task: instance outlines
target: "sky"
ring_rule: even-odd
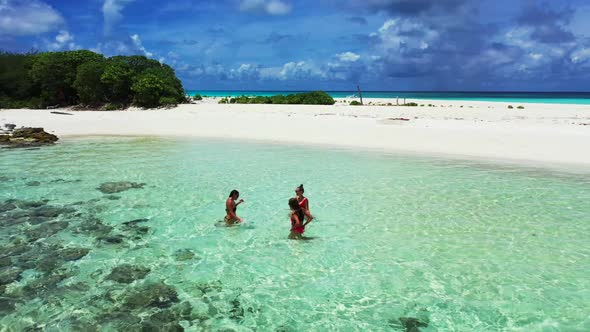
[[[363,90],[394,91],[590,91],[590,0],[234,0],[203,1],[199,0],[0,0],[0,50],[15,52],[87,49],[109,56],[141,54],[172,66],[186,89],[211,90],[355,90],[358,83]]]

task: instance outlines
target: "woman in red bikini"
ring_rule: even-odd
[[[304,196],[303,197],[304,192],[304,188],[302,183],[301,185],[295,188],[296,199],[297,199],[299,206],[309,213],[309,203],[308,199]]]
[[[301,207],[296,197],[289,199],[289,206],[291,210],[290,220],[291,222],[291,230],[289,235],[289,239],[299,239],[297,240],[305,239],[302,234],[305,230],[305,226],[313,220],[313,216],[308,212]],[[304,217],[307,216],[307,220],[308,221],[304,222]]]

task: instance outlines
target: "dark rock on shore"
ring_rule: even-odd
[[[18,138],[31,139],[37,142],[42,143],[53,143],[58,140],[58,136],[45,132],[43,128],[37,128],[27,127],[25,128],[14,129],[12,133],[12,138]]]
[[[16,129],[12,131],[12,135],[0,135],[0,144],[4,145],[10,148],[26,148],[54,144],[59,138],[55,135],[45,132],[43,128],[34,128],[28,127],[26,128],[22,128]]]
[[[144,278],[151,270],[145,267],[137,266],[126,264],[115,267],[107,277],[108,280],[112,280],[121,283],[129,284],[136,280]]]
[[[101,184],[99,188],[96,188],[103,193],[108,194],[112,194],[124,191],[131,189],[142,189],[145,185],[145,183],[141,183],[129,182],[124,181],[122,182],[109,182]]]
[[[137,288],[128,295],[123,305],[127,309],[136,309],[153,307],[166,308],[179,301],[176,290],[172,287],[161,282],[159,283],[148,284]]]

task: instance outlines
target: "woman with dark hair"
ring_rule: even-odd
[[[309,200],[303,195],[304,193],[304,188],[302,183],[301,185],[295,188],[296,199],[297,199],[299,206],[305,210],[309,213]]]
[[[290,220],[291,222],[291,230],[289,235],[289,239],[304,239],[303,234],[305,230],[305,226],[313,220],[313,216],[305,211],[299,204],[297,198],[291,198],[288,203],[291,210]],[[308,221],[304,222],[304,217],[307,216],[307,220]]]
[[[238,217],[236,213],[237,206],[245,201],[241,198],[237,203],[236,201],[239,197],[239,192],[236,190],[232,190],[229,195],[229,197],[226,201],[226,215],[224,219],[227,226],[231,226],[235,224],[243,221],[242,218]]]

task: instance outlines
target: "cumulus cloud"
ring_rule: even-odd
[[[56,36],[52,42],[47,42],[47,48],[52,51],[65,50],[74,50],[82,48],[74,42],[74,36],[69,33],[69,32],[65,30],[61,30]]]
[[[241,0],[239,6],[239,10],[246,12],[253,12],[266,14],[271,15],[283,15],[287,14],[291,11],[292,7],[290,4],[285,2],[281,0]]]
[[[0,0],[0,35],[17,36],[36,35],[56,30],[64,24],[64,20],[60,13],[44,2],[36,0],[25,1],[13,0]]]
[[[105,35],[110,35],[117,24],[122,20],[123,16],[121,12],[125,6],[134,0],[104,0],[103,4],[102,9],[104,20],[104,31]]]
[[[340,61],[345,62],[355,62],[359,60],[361,56],[352,52],[345,52],[343,53],[337,54],[336,56]]]
[[[151,58],[155,55],[151,52],[147,51],[145,47],[143,46],[140,38],[138,34],[134,34],[130,36],[130,37],[134,45],[136,50],[137,50],[144,55],[149,58]],[[164,58],[163,59],[162,57],[160,62],[163,62]]]

